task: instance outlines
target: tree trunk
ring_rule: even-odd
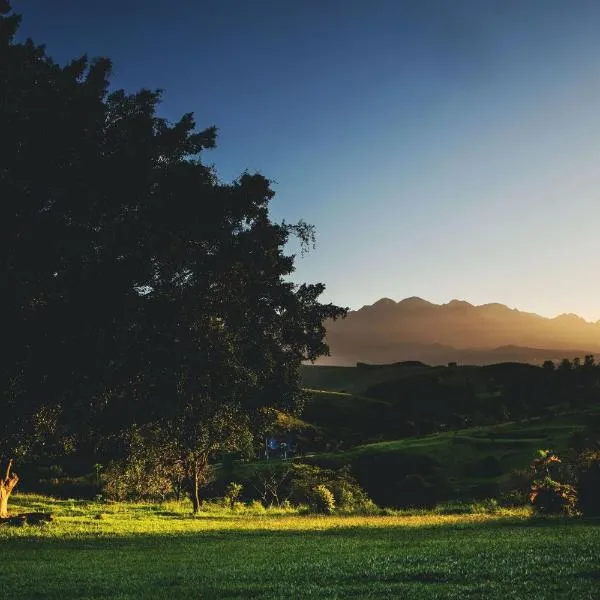
[[[10,458],[6,471],[5,477],[0,479],[0,518],[8,518],[8,500],[14,488],[18,484],[19,479],[16,473],[10,473],[13,461]]]
[[[200,475],[197,463],[195,462],[193,467],[192,488],[192,492],[191,492],[193,508],[193,514],[197,514],[199,512],[200,502],[199,491]]]

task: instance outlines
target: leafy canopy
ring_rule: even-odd
[[[1,362],[0,439],[11,453],[34,430],[35,415],[45,415],[45,428],[58,438],[92,447],[107,434],[136,423],[159,422],[191,452],[200,445],[207,454],[236,443],[253,424],[256,411],[266,406],[293,408],[300,398],[299,365],[326,353],[324,320],[345,315],[345,309],[319,302],[323,284],[293,284],[294,256],[284,253],[290,237],[298,236],[305,245],[315,238],[311,227],[302,222],[293,225],[271,221],[268,208],[274,193],[267,178],[246,172],[230,184],[220,181],[214,169],[202,162],[203,153],[216,145],[216,127],[198,131],[191,112],[173,124],[156,115],[162,91],[144,89],[132,94],[110,88],[111,61],[82,56],[61,67],[46,54],[44,47],[14,39],[21,19],[0,1],[0,257],[3,340],[8,356]]]

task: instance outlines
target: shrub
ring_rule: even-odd
[[[243,488],[242,484],[234,482],[230,482],[226,488],[225,495],[223,499],[225,505],[233,510],[240,497]]]
[[[258,500],[254,500],[249,504],[248,509],[253,513],[262,514],[266,512],[266,509],[264,505]]]
[[[326,486],[321,484],[312,489],[310,500],[310,506],[313,511],[322,514],[330,514],[334,512],[335,508],[335,499],[333,493]]]
[[[370,509],[375,506],[366,493],[352,476],[348,467],[344,467],[335,472],[331,472],[332,475],[327,485],[334,495],[336,506],[341,509],[348,511],[362,511]]]
[[[535,481],[532,486],[529,499],[535,511],[541,514],[560,514],[571,515],[576,514],[577,500],[577,491],[572,485],[559,483],[553,480],[548,476],[542,480]]]
[[[307,504],[312,505],[316,487],[324,486],[332,494],[335,507],[347,511],[362,511],[371,509],[374,505],[367,495],[350,473],[346,466],[338,470],[325,469],[314,465],[295,463],[291,477],[291,497],[299,504]]]
[[[537,458],[531,463],[532,481],[529,494],[529,500],[536,512],[543,514],[561,514],[572,515],[576,513],[577,499],[577,492],[574,486],[556,481],[553,477],[553,471],[562,461],[550,450],[540,450]]]

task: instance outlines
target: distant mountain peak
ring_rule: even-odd
[[[473,305],[466,301],[457,299],[452,300],[443,306],[445,306],[451,308],[473,308]]]
[[[375,302],[372,306],[387,306],[396,305],[395,301],[387,297],[384,297]]]
[[[485,304],[479,305],[478,308],[483,309],[491,310],[506,311],[510,311],[511,309],[507,306],[503,304],[499,303],[487,303]],[[519,312],[518,311],[517,309],[513,309],[511,310]]]
[[[554,318],[555,321],[576,322],[587,322],[582,317],[576,314],[572,313],[563,313]]]
[[[423,307],[432,306],[432,303],[429,302],[420,297],[415,296],[411,296],[402,300],[397,303],[398,306],[409,307]]]

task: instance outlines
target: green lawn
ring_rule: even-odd
[[[39,497],[17,496],[12,511],[49,508],[57,514],[56,522],[40,527],[0,527],[2,558],[0,569],[3,598],[83,598],[393,598],[600,598],[600,524],[594,522],[532,519],[525,510],[494,514],[444,515],[427,513],[366,517],[314,517],[288,513],[253,513],[211,510],[195,518],[187,516],[182,505],[107,505],[69,501],[52,503]]]

